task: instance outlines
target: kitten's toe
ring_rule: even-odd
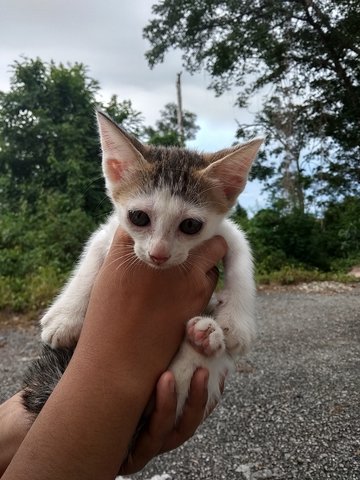
[[[225,349],[224,335],[220,327],[212,318],[206,317],[195,317],[187,322],[186,336],[187,340],[196,351],[206,356],[214,356],[222,353]]]
[[[72,347],[76,345],[80,332],[73,328],[69,328],[69,326],[62,323],[54,325],[50,325],[44,328],[41,333],[41,340],[50,346],[54,349],[68,347]]]

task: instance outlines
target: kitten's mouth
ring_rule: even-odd
[[[160,255],[152,254],[148,251],[147,258],[147,263],[156,268],[166,268],[171,265],[168,262],[171,256],[172,255]]]
[[[184,262],[180,261],[177,261],[176,259],[168,257],[161,257],[159,262],[159,258],[154,258],[149,255],[144,259],[143,257],[143,261],[152,268],[156,269],[157,270],[165,270],[170,268],[175,267]]]
[[[145,262],[152,268],[158,270],[165,270],[171,267],[172,266],[167,264],[165,265],[157,265],[153,263],[148,261],[149,262]]]
[[[165,261],[157,262],[159,261],[155,261],[151,258],[146,260],[146,263],[153,268],[157,269],[158,270],[164,270],[172,266],[167,260]]]

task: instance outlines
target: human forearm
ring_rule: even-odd
[[[127,448],[146,400],[143,396],[143,390],[140,381],[138,390],[129,391],[126,385],[113,374],[93,366],[94,356],[90,360],[79,353],[70,364],[62,379],[35,422],[4,477],[20,479],[65,478],[70,479],[81,478],[114,478],[127,452]]]
[[[176,272],[165,271],[160,274],[140,266],[136,272],[122,272],[114,261],[121,259],[121,244],[116,244],[112,249],[115,257],[110,254],[95,284],[79,342],[68,368],[33,425],[5,474],[4,479],[69,479],[114,478],[127,453],[128,446],[138,421],[159,376],[166,368],[175,352],[181,339],[185,322],[193,315],[200,313],[209,299],[214,285],[206,273],[226,252],[222,241],[213,242],[203,249],[204,264],[183,276]]]
[[[72,360],[62,378],[28,434],[4,478],[54,478],[80,479],[85,478],[114,478],[126,456],[129,443],[161,369],[158,358],[152,362],[138,352],[131,352],[131,338],[134,334],[133,329],[126,330],[116,316],[107,318],[106,329],[96,321],[99,313],[97,310],[88,313],[95,316],[94,321],[89,317]],[[122,337],[116,341],[117,334]],[[142,334],[147,335],[142,328]]]

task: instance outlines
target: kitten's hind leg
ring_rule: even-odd
[[[174,373],[176,385],[177,399],[177,419],[181,415],[188,396],[189,389],[192,377],[197,368],[205,368],[209,371],[208,390],[208,399],[206,407],[207,413],[220,397],[220,384],[223,377],[233,369],[233,360],[225,350],[225,342],[224,335],[221,328],[211,317],[201,317],[195,317],[187,323],[185,339],[181,346],[179,351],[170,366],[170,370]]]

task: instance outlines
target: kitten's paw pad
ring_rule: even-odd
[[[208,317],[195,317],[187,322],[186,334],[187,340],[196,351],[206,356],[213,356],[222,353],[225,349],[224,336],[222,330],[214,320]]]
[[[41,336],[42,341],[50,346],[54,349],[68,347],[74,347],[76,344],[80,334],[80,328],[63,323],[58,323],[54,324],[50,324],[46,326],[42,329]]]

